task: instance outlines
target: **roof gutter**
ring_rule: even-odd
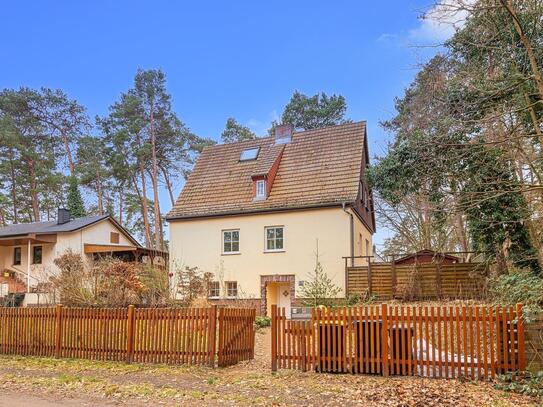
[[[240,211],[232,211],[220,213],[214,213],[194,215],[180,215],[166,216],[166,221],[170,222],[178,220],[178,221],[198,219],[213,218],[232,216],[254,215],[279,212],[289,212],[300,211],[324,208],[342,207],[345,203],[336,202],[338,203],[331,203],[293,207],[282,207]]]
[[[342,210],[349,216],[350,226],[350,251],[351,267],[355,266],[354,265],[354,220],[353,215],[351,212],[347,211],[347,203],[343,201],[342,206]]]

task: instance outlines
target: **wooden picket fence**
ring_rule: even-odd
[[[143,309],[131,307],[119,309],[70,308],[58,306],[54,308],[0,308],[0,354],[77,358],[100,360],[150,363],[191,364],[214,366],[217,359],[219,366],[228,366],[254,357],[255,309],[197,308],[167,308]]]
[[[452,378],[491,379],[498,374],[525,370],[524,333],[524,323],[521,304],[514,307],[454,306],[390,306],[383,304],[378,306],[346,307],[327,309],[313,309],[311,320],[288,320],[284,310],[272,305],[272,370],[285,369],[314,370],[318,372],[355,373],[390,375],[416,375],[429,377]]]

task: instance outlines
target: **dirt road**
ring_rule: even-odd
[[[299,406],[315,405],[348,406],[372,405],[379,406],[501,406],[535,406],[537,400],[498,390],[491,384],[432,379],[416,377],[388,377],[360,375],[321,374],[284,370],[272,375],[270,368],[270,339],[269,330],[257,334],[254,360],[223,369],[215,369],[198,367],[132,364],[78,360],[31,358],[0,356],[0,407],[29,407],[116,406],[183,405],[228,406],[248,405]]]

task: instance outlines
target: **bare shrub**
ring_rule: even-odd
[[[167,271],[150,265],[134,263],[111,258],[104,258],[90,265],[86,264],[81,255],[68,251],[54,261],[60,271],[59,275],[51,278],[51,283],[57,301],[67,306],[89,307],[93,306],[112,307],[124,307],[131,304],[152,307],[167,305],[171,298]]]
[[[420,299],[422,295],[422,276],[420,270],[415,266],[412,271],[408,274],[406,282],[403,284],[398,285],[396,292],[397,296],[405,301],[411,301],[416,299]]]
[[[59,301],[68,306],[87,306],[94,303],[94,296],[92,279],[88,269],[85,266],[81,255],[74,253],[70,250],[55,260],[54,261],[55,265],[59,268],[60,272],[58,275],[51,278],[51,283],[55,296],[56,301]]]
[[[205,272],[196,267],[191,267],[187,266],[177,271],[177,285],[176,290],[177,298],[183,306],[189,306],[198,298],[207,297],[209,286],[214,274],[209,272]]]

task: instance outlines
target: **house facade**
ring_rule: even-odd
[[[170,268],[198,267],[201,271],[213,273],[214,278],[209,291],[210,299],[217,302],[232,301],[249,301],[265,315],[273,304],[289,308],[299,302],[301,289],[310,278],[318,260],[331,280],[345,293],[345,257],[371,255],[375,228],[371,193],[364,179],[364,172],[369,162],[365,121],[301,132],[294,132],[289,125],[278,126],[275,136],[253,140],[209,147],[202,152],[174,207],[168,215],[170,239]]]
[[[95,256],[107,254],[119,256],[128,260],[135,260],[146,251],[118,222],[108,215],[98,216],[90,216],[72,219],[68,211],[60,208],[56,221],[15,224],[0,228],[0,296],[5,296],[11,293],[25,293],[24,305],[30,305],[46,301],[47,283],[50,277],[59,271],[53,260],[70,250],[81,255],[85,261],[91,261]]]

